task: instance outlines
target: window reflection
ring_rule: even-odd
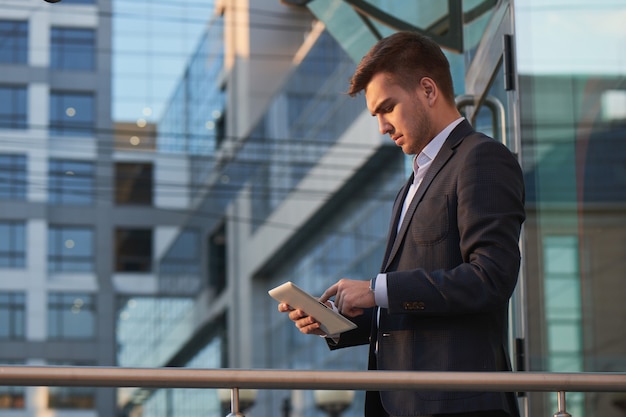
[[[94,185],[94,163],[87,161],[76,161],[51,159],[49,163],[49,183],[48,192],[50,204],[90,205],[93,201]]]
[[[50,134],[58,136],[88,136],[94,134],[95,110],[95,101],[93,93],[78,93],[62,91],[52,91],[50,95]]]
[[[7,340],[22,340],[25,338],[26,324],[26,301],[24,292],[0,292],[0,339]]]
[[[95,335],[95,318],[96,310],[93,296],[85,293],[70,293],[52,292],[48,294],[48,308],[47,312],[48,320],[48,339],[92,339]]]
[[[73,70],[93,70],[95,66],[95,31],[92,29],[86,29],[64,28],[57,27],[51,29],[51,52],[50,65],[52,69]]]
[[[48,270],[51,272],[86,272],[94,270],[94,244],[93,229],[89,227],[59,226],[50,226],[48,233]]]
[[[28,50],[28,24],[26,21],[14,20],[4,20],[0,20],[0,39],[3,39],[0,43],[0,63],[24,64],[27,62]]]
[[[21,129],[25,129],[27,126],[27,91],[26,86],[6,86],[0,85],[0,128]]]
[[[0,154],[0,199],[7,199],[22,200],[26,199],[27,187],[28,186],[26,178],[27,160],[26,155],[16,154]]]

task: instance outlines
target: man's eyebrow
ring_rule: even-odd
[[[377,116],[375,115],[381,112],[381,108],[385,107],[389,102],[392,99],[390,98],[386,98],[386,99],[379,103],[376,107],[371,113],[372,116]]]

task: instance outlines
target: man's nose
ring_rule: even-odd
[[[383,134],[383,135],[393,131],[393,126],[383,117],[379,116],[378,118],[379,128],[380,133]]]

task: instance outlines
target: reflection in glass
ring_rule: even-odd
[[[47,312],[48,320],[48,339],[92,339],[95,335],[95,317],[96,309],[93,295],[82,293],[62,293],[52,292],[48,294],[48,308]]]
[[[51,226],[48,231],[48,272],[86,272],[94,270],[94,233],[92,227],[56,226]]]

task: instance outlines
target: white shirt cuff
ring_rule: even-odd
[[[387,275],[383,273],[377,275],[376,280],[374,293],[376,305],[383,308],[388,308],[389,304],[388,302],[387,281]]]

